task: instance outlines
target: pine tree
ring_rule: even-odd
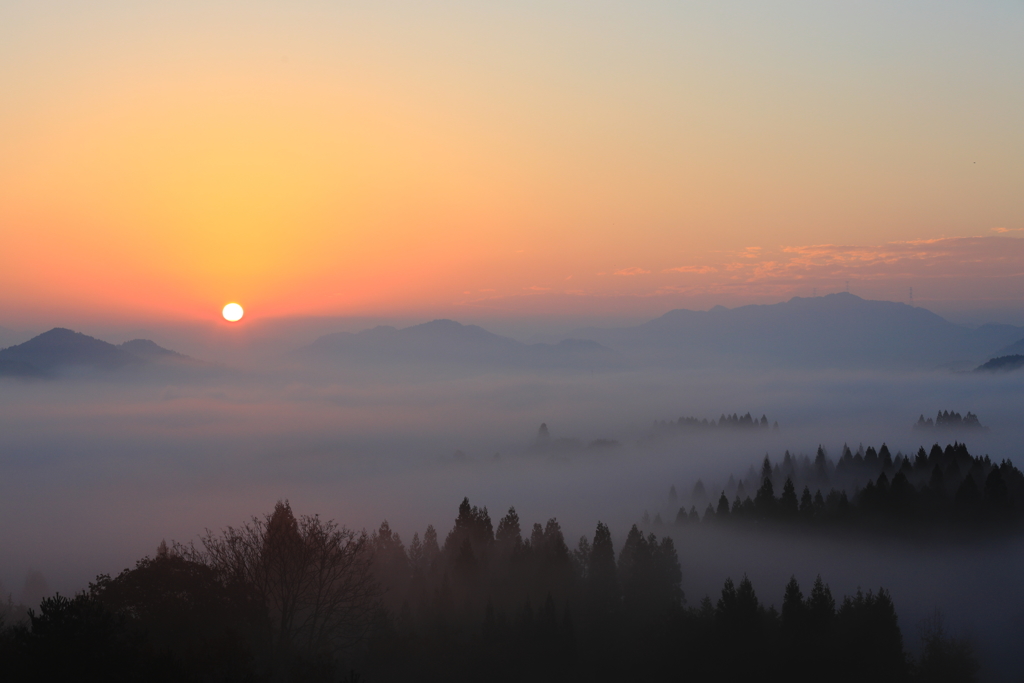
[[[783,488],[783,491],[779,501],[779,510],[781,515],[788,518],[792,518],[796,516],[798,512],[798,501],[795,492],[795,488],[791,479],[787,478]]]
[[[808,517],[813,516],[814,508],[812,497],[808,486],[805,486],[800,499],[799,512],[801,516]]]
[[[514,507],[510,507],[508,512],[499,522],[495,536],[495,541],[499,552],[505,557],[509,557],[521,553],[523,545],[520,521]]]
[[[608,616],[613,613],[620,597],[615,553],[609,527],[602,522],[598,522],[591,547],[588,565],[586,590],[591,607],[596,614]]]
[[[689,523],[689,518],[685,506],[681,506],[678,511],[676,517],[675,521],[676,525],[681,525]]]
[[[786,639],[792,645],[804,636],[806,619],[805,615],[806,609],[803,596],[796,578],[792,576],[785,589],[781,614],[781,628]]]
[[[757,492],[754,501],[757,512],[760,517],[765,518],[773,516],[775,512],[776,504],[771,478],[766,476]]]
[[[716,514],[716,518],[723,520],[728,519],[730,512],[729,503],[724,491],[722,491],[718,503]]]

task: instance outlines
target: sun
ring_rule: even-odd
[[[243,317],[244,313],[243,309],[238,303],[229,303],[223,307],[222,312],[224,319],[230,322],[237,322]]]

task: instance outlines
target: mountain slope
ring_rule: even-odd
[[[1007,372],[1020,369],[1024,366],[1024,355],[1017,354],[997,357],[993,358],[976,368],[974,372]]]
[[[193,361],[189,357],[174,351],[161,347],[154,342],[147,339],[134,339],[117,345],[117,348],[127,351],[140,358],[149,360],[166,361],[170,360],[187,361]]]
[[[496,335],[475,325],[464,325],[451,320],[436,320],[431,322],[400,329],[388,326],[382,326],[356,333],[341,332],[323,336],[298,353],[302,356],[313,359],[381,365],[402,364],[406,365],[449,366],[501,369],[519,369],[566,368],[589,369],[621,365],[622,357],[594,341],[569,339],[556,344],[524,344],[510,338]]]
[[[83,366],[109,370],[120,368],[141,362],[139,358],[128,351],[107,342],[64,328],[54,328],[21,344],[0,350],[0,360],[24,363],[44,373],[63,366]]]
[[[999,349],[995,353],[991,354],[996,357],[1015,355],[1024,355],[1024,339],[1019,339],[1013,343]]]
[[[1023,329],[1007,325],[989,325],[974,329],[956,325],[927,310],[893,302],[864,300],[846,292],[813,298],[795,298],[780,304],[743,306],[732,310],[720,306],[707,311],[675,310],[639,326],[614,330],[589,329],[573,331],[572,336],[593,339],[611,348],[661,363],[681,364],[780,365],[786,366],[850,368],[865,367],[900,368],[927,368],[955,364],[973,364],[1024,333]]]
[[[73,367],[81,367],[107,371],[158,364],[179,363],[189,364],[198,363],[188,357],[161,347],[149,340],[134,340],[116,345],[64,328],[54,328],[23,343],[0,350],[0,375],[29,377],[51,375],[60,370]]]

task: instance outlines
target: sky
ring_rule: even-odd
[[[673,308],[770,302],[847,290],[872,299],[913,301],[956,319],[1024,323],[1024,4],[1017,2],[714,2],[517,2],[58,2],[7,0],[0,10],[0,325],[14,328],[88,318],[116,322],[215,320],[227,301],[241,302],[249,320],[295,316],[381,316],[482,318],[654,316]]]

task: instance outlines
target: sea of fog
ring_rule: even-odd
[[[672,520],[679,504],[668,501],[668,489],[674,485],[684,503],[698,478],[714,493],[730,474],[742,475],[766,455],[779,460],[785,451],[813,456],[820,443],[835,460],[845,443],[913,452],[939,439],[910,430],[917,417],[945,409],[976,413],[989,431],[964,437],[971,452],[1024,465],[1024,373],[995,376],[941,372],[916,374],[672,371],[448,376],[295,371],[283,368],[222,374],[216,379],[181,381],[84,376],[48,381],[0,381],[0,580],[4,593],[32,602],[45,592],[74,593],[100,573],[115,573],[154,551],[162,539],[185,542],[270,511],[278,499],[288,499],[297,513],[318,514],[357,529],[371,530],[387,519],[406,541],[432,523],[443,537],[452,524],[462,497],[489,509],[494,522],[512,505],[527,525],[557,517],[571,545],[601,520],[609,524],[617,544],[645,512]],[[764,534],[705,527],[673,529],[671,524],[649,531],[675,536],[683,569],[683,587],[690,604],[719,591],[725,578],[749,575],[762,600],[780,606],[784,583],[794,574],[807,591],[819,572],[837,596],[884,586],[892,592],[909,651],[916,650],[919,622],[940,609],[952,631],[973,638],[991,679],[1024,669],[1024,591],[1024,542],[930,544]],[[651,440],[653,421],[749,412],[779,423],[779,432],[690,434]],[[533,448],[541,422],[564,447]],[[598,438],[618,443],[599,448],[584,447]]]

